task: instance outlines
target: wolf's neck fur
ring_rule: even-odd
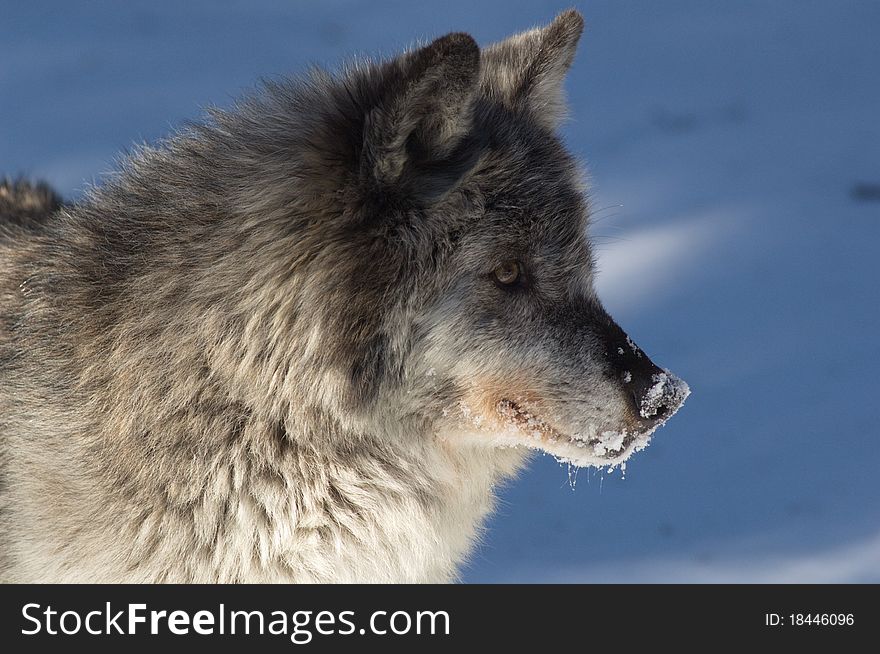
[[[6,465],[10,511],[17,514],[4,538],[12,553],[9,579],[21,581],[195,582],[444,581],[454,579],[493,503],[492,487],[521,463],[522,453],[451,445],[418,426],[409,429],[370,418],[371,428],[326,417],[348,415],[337,392],[336,368],[311,341],[332,318],[287,306],[298,290],[239,293],[232,298],[216,296],[233,286],[224,267],[214,264],[211,276],[163,280],[164,270],[146,267],[109,298],[88,295],[101,285],[81,279],[76,264],[87,256],[79,251],[55,259],[36,247],[20,267],[46,266],[45,285],[29,287],[30,329],[16,346],[21,355],[6,374],[7,388],[65,388],[64,392],[0,394],[0,414],[5,417],[12,462]],[[87,204],[69,219],[90,225]],[[263,269],[249,279],[258,280],[274,272]],[[56,240],[67,241],[64,222]]]
[[[321,449],[301,444],[277,425],[251,421],[237,425],[235,438],[217,439],[208,447],[152,439],[148,434],[105,442],[101,466],[85,452],[75,451],[43,464],[53,488],[42,490],[62,499],[56,504],[33,503],[33,533],[16,533],[14,542],[28,544],[17,552],[16,580],[22,581],[163,582],[437,582],[455,580],[458,567],[475,542],[483,519],[493,504],[493,485],[522,461],[520,452],[481,450],[467,452],[424,435],[417,435],[404,447],[366,439],[336,448]],[[91,516],[90,527],[64,521],[64,515],[82,515],[86,508]]]

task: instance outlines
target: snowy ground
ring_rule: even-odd
[[[686,406],[628,466],[626,477],[581,470],[572,490],[567,471],[545,457],[503,493],[503,503],[464,578],[471,581],[880,581],[880,430],[878,426],[880,287],[880,4],[874,1],[609,1],[579,3],[589,25],[568,85],[573,115],[565,130],[570,147],[591,167],[595,188],[602,294],[610,311],[656,361],[685,377],[694,392]],[[299,71],[309,62],[332,63],[355,52],[389,53],[414,40],[453,30],[471,31],[483,44],[554,16],[565,2],[447,2],[431,7],[414,2],[127,1],[78,3],[0,0],[0,172],[45,176],[70,196],[111,167],[114,156],[136,140],[154,140],[210,104],[224,104],[259,77]]]

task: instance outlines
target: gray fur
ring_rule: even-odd
[[[0,238],[15,238],[15,230],[23,228],[33,231],[38,231],[42,225],[52,214],[60,209],[62,205],[61,198],[45,183],[32,184],[26,180],[15,180],[5,179],[0,182],[0,215],[4,219],[0,223]]]
[[[528,32],[482,52],[468,35],[452,34],[395,59],[268,85],[229,111],[213,111],[209,120],[128,158],[117,175],[72,206],[0,197],[0,572],[6,581],[216,582],[445,581],[454,579],[493,503],[493,487],[519,469],[532,446],[581,465],[614,463],[627,457],[680,404],[657,370],[608,317],[593,292],[591,254],[585,231],[589,210],[577,166],[552,130],[561,106],[561,83],[583,26],[579,14],[567,11],[546,29]],[[514,258],[525,273],[515,288],[501,288],[492,278],[494,267]],[[606,448],[606,434],[621,434],[621,445]],[[631,369],[635,386],[621,378]]]

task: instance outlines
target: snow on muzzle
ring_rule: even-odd
[[[609,316],[605,334],[608,358],[612,374],[618,377],[630,402],[630,411],[633,419],[643,431],[651,431],[674,415],[683,404],[690,392],[688,385],[681,379],[668,370],[659,368]]]
[[[643,429],[650,430],[663,423],[678,411],[690,393],[688,385],[681,379],[668,370],[658,368],[627,336],[627,343],[624,349],[629,349],[631,356],[619,356],[618,365],[622,367],[621,380],[631,402],[631,411],[634,419]]]
[[[669,419],[683,404],[690,393],[690,389],[686,383],[668,370],[661,370],[657,368],[658,372],[652,374],[650,378],[639,385],[632,393],[632,398],[638,413],[638,419],[641,423],[650,428],[662,423]]]

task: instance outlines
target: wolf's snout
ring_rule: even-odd
[[[635,413],[640,423],[650,427],[661,423],[673,415],[682,405],[690,392],[686,383],[670,372],[652,365],[655,371],[649,376],[645,376],[637,381],[633,380],[634,385],[631,392]]]
[[[664,422],[680,408],[689,394],[689,388],[685,382],[670,372],[659,367],[613,322],[610,330],[609,355],[612,369],[620,378],[631,404],[630,408],[634,419],[643,427],[650,429]]]

